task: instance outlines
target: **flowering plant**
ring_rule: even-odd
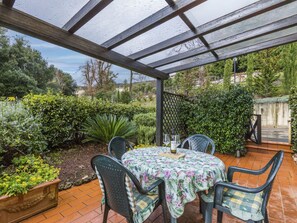
[[[4,195],[11,196],[22,194],[26,194],[28,190],[41,183],[51,181],[57,178],[59,174],[59,169],[49,165],[45,163],[41,157],[32,155],[26,155],[28,156],[23,156],[16,158],[14,158],[12,162],[13,164],[0,174],[0,196]]]

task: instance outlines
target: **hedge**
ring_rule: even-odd
[[[292,148],[294,152],[297,152],[297,88],[295,87],[296,88],[292,88],[290,93],[289,100],[289,105],[291,112],[291,138]]]
[[[133,119],[136,124],[138,128],[137,133],[137,144],[150,145],[154,143],[155,142],[156,128],[156,114],[157,113],[153,112],[152,113],[138,114],[135,115]]]
[[[44,134],[46,136],[49,147],[52,147],[61,145],[67,141],[73,141],[80,142],[82,139],[81,126],[88,117],[92,117],[98,114],[115,114],[113,115],[128,117],[129,120],[132,120],[135,114],[153,112],[156,108],[146,108],[138,106],[134,106],[127,104],[120,104],[118,103],[114,104],[96,99],[92,100],[88,98],[80,98],[72,96],[65,96],[49,94],[43,95],[36,95],[30,94],[24,97],[23,102],[24,106],[28,109],[35,115],[40,115]]]
[[[216,151],[223,153],[234,154],[238,150],[245,154],[245,137],[249,120],[253,112],[253,100],[252,95],[239,86],[235,86],[229,90],[217,90],[213,89],[202,92],[189,102],[184,102],[181,109],[182,113],[181,115],[183,120],[186,124],[187,130],[189,135],[196,134],[198,133],[207,135],[215,141]]]

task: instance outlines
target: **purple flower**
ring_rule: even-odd
[[[168,170],[167,169],[164,173],[164,177],[168,179],[170,178],[171,174],[172,173]]]

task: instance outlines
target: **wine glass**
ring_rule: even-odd
[[[170,143],[170,139],[169,134],[164,134],[163,138],[163,142],[166,146],[167,148]]]
[[[181,143],[180,139],[180,135],[174,135],[173,138],[174,136],[173,140],[176,142],[176,146],[179,147]]]
[[[174,144],[175,149],[174,147],[175,152],[173,153],[176,153],[176,151],[181,142],[180,141],[180,136],[178,135],[172,135],[172,141]]]

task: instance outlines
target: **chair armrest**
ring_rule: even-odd
[[[223,194],[224,188],[234,189],[235,190],[248,193],[258,193],[262,191],[266,188],[267,185],[265,184],[262,186],[255,188],[248,188],[243,186],[237,185],[227,182],[219,182],[215,184],[214,191],[214,200],[215,204],[222,205],[223,198]]]
[[[136,187],[138,191],[142,194],[147,194],[151,191],[158,186],[161,186],[164,182],[163,180],[159,179],[153,183],[146,188],[144,190],[144,188],[140,186],[135,184]]]
[[[228,169],[227,176],[228,181],[231,182],[232,182],[233,178],[233,174],[236,172],[238,172],[250,174],[255,175],[259,175],[265,172],[267,168],[264,167],[264,168],[258,170],[254,170],[243,168],[238,167],[234,166],[230,166]]]

